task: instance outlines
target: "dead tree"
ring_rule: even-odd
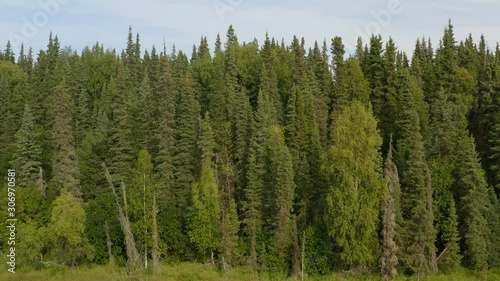
[[[128,274],[133,274],[141,270],[141,264],[139,252],[138,252],[128,216],[124,213],[118,199],[118,196],[111,177],[105,163],[101,163],[105,173],[105,176],[109,184],[115,198],[118,211],[119,220],[121,225],[122,230],[124,234],[127,258],[127,268]],[[122,182],[123,197],[125,209],[127,205],[126,203],[127,201],[126,196],[125,187],[124,183]]]
[[[112,252],[112,242],[110,238],[109,230],[109,226],[107,221],[105,221],[104,227],[106,238],[108,255],[109,257],[109,263],[112,267],[113,266],[115,265],[115,261]]]
[[[152,233],[152,240],[153,244],[152,251],[153,271],[153,275],[156,272],[159,266],[159,249],[158,234],[158,230],[157,219],[158,209],[156,205],[156,193],[154,190],[153,194],[153,198],[152,219],[153,226]]]

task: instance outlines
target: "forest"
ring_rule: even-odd
[[[500,268],[500,45],[490,46],[482,35],[476,42],[471,35],[458,42],[450,20],[438,42],[416,37],[413,55],[399,51],[394,39],[373,35],[366,43],[359,37],[355,52],[348,54],[341,37],[308,45],[299,37],[279,39],[266,35],[263,41],[240,42],[232,25],[223,39],[218,34],[212,47],[204,35],[190,54],[165,46],[142,49],[139,34],[129,29],[125,50],[107,49],[98,42],[79,51],[61,45],[59,38],[51,32],[46,49],[36,54],[24,45],[15,55],[9,42],[0,54],[0,165],[1,177],[0,220],[8,221],[8,178],[15,169],[16,271],[35,271],[53,267],[77,268],[114,265],[133,277],[161,275],[164,264],[197,263],[224,272],[244,268],[253,272],[276,273],[299,279],[342,272],[351,275],[372,274],[385,281],[405,277],[419,280],[425,276],[462,271],[484,274]],[[3,259],[12,247],[7,238],[0,240]],[[1,227],[0,237],[9,237],[9,228]]]

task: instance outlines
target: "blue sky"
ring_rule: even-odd
[[[164,39],[169,50],[174,43],[178,48],[191,54],[193,44],[198,44],[201,36],[207,36],[212,47],[217,33],[224,35],[229,25],[233,24],[240,42],[256,39],[262,42],[267,31],[272,36],[290,42],[294,35],[305,38],[309,47],[315,40],[328,42],[335,36],[342,36],[348,50],[354,47],[357,36],[367,37],[374,31],[381,34],[386,41],[390,35],[402,51],[412,52],[417,37],[430,37],[435,47],[449,18],[453,21],[457,40],[463,40],[470,32],[477,41],[481,34],[485,35],[489,47],[493,49],[500,38],[500,0],[370,0],[330,1],[310,0],[306,1],[286,0],[265,1],[259,0],[117,0],[0,0],[0,44],[4,45],[11,38],[16,51],[21,41],[33,47],[35,51],[46,48],[50,31],[59,36],[61,44],[80,51],[87,45],[92,45],[97,41],[107,48],[124,49],[129,25],[140,34],[142,48],[150,49],[154,45],[161,49]]]

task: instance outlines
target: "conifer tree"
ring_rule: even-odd
[[[3,54],[3,55],[5,59],[6,60],[14,64],[15,62],[15,54],[13,52],[10,40],[7,43],[5,51]]]
[[[131,124],[132,120],[130,115],[131,83],[129,72],[123,64],[118,64],[117,79],[111,79],[108,85],[109,94],[114,98],[113,103],[113,121],[110,140],[110,171],[113,177],[116,182],[124,181],[128,180],[133,161],[132,134]]]
[[[74,144],[73,131],[71,125],[72,120],[71,113],[71,106],[72,102],[64,81],[64,79],[56,89],[54,95],[54,114],[53,143],[54,150],[53,163],[53,176],[52,180],[55,190],[63,189],[73,194],[73,196],[77,197],[81,196],[81,193],[79,181],[78,161]]]
[[[461,232],[464,257],[464,264],[474,269],[482,270],[487,268],[487,244],[489,232],[490,231],[485,216],[488,211],[489,204],[483,203],[489,201],[487,187],[484,172],[480,164],[472,136],[468,136],[466,130],[463,129],[457,137],[456,142],[457,156],[454,174],[455,180],[454,189],[459,197],[457,209],[458,209],[460,218],[459,225]]]
[[[192,242],[196,245],[203,256],[210,254],[211,261],[214,263],[214,252],[219,249],[221,242],[221,234],[219,224],[219,218],[221,209],[220,204],[219,188],[216,181],[215,172],[213,165],[214,149],[215,145],[213,133],[209,123],[208,115],[206,114],[204,119],[201,124],[201,132],[198,142],[198,146],[201,151],[201,159],[202,163],[199,180],[193,183],[191,192],[192,196],[192,204],[190,208],[189,232],[189,236]]]
[[[175,123],[175,146],[173,150],[173,166],[174,184],[173,189],[175,196],[177,206],[181,214],[186,214],[190,197],[191,187],[194,181],[196,162],[196,144],[198,136],[200,110],[198,102],[195,98],[195,95],[190,74],[186,74],[181,82],[176,100]],[[186,217],[182,217],[180,221],[185,222]]]
[[[396,53],[397,49],[391,37],[386,44],[385,50],[383,56],[384,66],[383,64],[384,74],[384,90],[383,103],[384,109],[381,111],[379,127],[381,128],[382,135],[385,144],[387,144],[389,136],[395,133],[394,124],[392,117],[396,115],[397,107],[397,90],[398,80],[396,66]]]
[[[283,120],[283,104],[280,95],[278,91],[278,78],[277,67],[278,61],[276,48],[272,44],[267,34],[266,35],[266,39],[262,48],[261,53],[262,63],[261,72],[260,77],[261,75],[260,91],[268,95],[272,105],[274,114],[278,120]],[[257,96],[253,104],[256,108],[259,106],[258,103],[259,96]]]
[[[345,47],[342,41],[341,37],[335,36],[332,40],[331,46],[332,60],[332,68],[334,75],[334,82],[337,82],[337,77],[344,63]],[[362,60],[358,58],[358,62]]]
[[[459,267],[462,257],[460,253],[458,225],[458,219],[454,195],[452,191],[453,177],[452,173],[453,169],[453,164],[446,158],[429,161],[432,178],[432,186],[434,194],[434,198],[436,209],[435,216],[436,244],[439,254],[436,260],[440,270],[452,272]]]
[[[326,41],[322,52],[319,47],[317,41],[315,43],[314,49],[309,51],[308,59],[309,67],[312,71],[312,78],[308,81],[314,100],[314,106],[316,109],[316,122],[318,126],[318,131],[323,148],[327,145],[328,129],[329,110],[331,103],[333,85],[332,76],[329,69],[328,60],[324,60],[328,58],[326,53]]]
[[[15,135],[16,140],[15,145],[16,149],[14,153],[13,165],[16,169],[20,179],[19,184],[21,186],[34,185],[38,179],[38,175],[41,164],[40,160],[41,156],[41,147],[37,143],[38,134],[35,127],[33,115],[29,106],[26,103],[24,110],[22,124],[20,128]]]
[[[369,83],[371,91],[370,96],[370,100],[373,107],[374,116],[379,120],[382,120],[384,100],[384,89],[386,86],[384,80],[384,59],[382,55],[383,51],[383,44],[381,36],[372,35],[370,39],[370,46],[369,51],[365,58],[366,62],[365,68],[362,70],[366,78]],[[382,132],[383,136],[386,133]],[[391,51],[389,47],[389,51]]]
[[[155,132],[157,128],[157,121],[154,115],[155,108],[152,91],[149,78],[148,73],[146,72],[143,79],[139,89],[138,90],[138,96],[137,109],[138,111],[136,129],[135,131],[136,135],[134,139],[140,148],[144,149],[153,150],[153,147]]]
[[[283,268],[287,264],[282,264],[291,256],[290,252],[293,240],[293,202],[295,195],[295,188],[293,166],[293,161],[290,153],[286,145],[282,129],[278,126],[272,126],[270,129],[270,135],[268,144],[266,148],[267,160],[267,167],[266,186],[269,196],[266,200],[266,207],[269,213],[266,213],[268,217],[268,226],[271,232],[271,244],[270,246],[272,255],[276,258],[275,263],[279,268]]]
[[[398,222],[400,214],[400,191],[398,171],[396,166],[392,159],[392,139],[389,145],[388,154],[386,158],[384,172],[386,186],[382,204],[382,219],[383,225],[382,229],[383,241],[383,253],[381,261],[382,267],[383,280],[386,281],[394,280],[397,274],[398,256],[399,247],[398,246],[398,230],[399,232]]]
[[[489,268],[496,268],[500,266],[500,210],[500,204],[498,199],[493,189],[489,187],[488,192],[490,203],[489,209],[485,217],[488,222],[490,233],[487,246],[488,250],[488,262]]]
[[[400,92],[401,97],[399,103],[401,109],[399,118],[397,122],[398,137],[397,140],[397,159],[398,169],[402,171],[402,212],[404,221],[403,232],[404,237],[403,254],[402,258],[407,266],[413,270],[419,275],[426,272],[435,272],[435,233],[433,223],[434,219],[432,209],[432,188],[426,177],[428,170],[422,138],[420,131],[419,119],[413,102],[413,98],[409,86],[409,76],[408,71],[402,71],[400,81],[401,85]]]
[[[175,102],[177,98],[177,94],[172,76],[172,67],[171,62],[165,56],[161,60],[162,67],[159,74],[157,94],[159,101],[158,109],[159,115],[157,135],[158,151],[155,161],[156,166],[155,168],[158,175],[158,193],[157,193],[159,213],[158,218],[159,231],[161,235],[160,243],[164,243],[163,248],[167,248],[172,252],[182,252],[182,241],[181,215],[176,204],[176,197],[174,191],[175,182],[174,173],[173,158],[175,146],[175,124]]]
[[[269,97],[261,90],[258,97],[258,107],[256,112],[252,128],[252,135],[248,150],[248,156],[246,174],[246,185],[243,194],[242,206],[243,220],[243,232],[249,236],[249,263],[252,267],[257,265],[258,260],[262,261],[262,257],[258,257],[258,244],[263,233],[264,218],[263,213],[264,202],[263,200],[265,183],[264,178],[266,171],[266,164],[265,160],[267,141],[269,137],[270,126],[276,122],[274,113],[274,109]]]
[[[335,94],[332,113],[335,114],[335,111],[340,111],[352,101],[357,100],[364,104],[368,108],[370,101],[370,86],[364,76],[358,61],[353,58],[346,60],[336,75]],[[334,116],[332,120],[335,120]]]
[[[13,107],[11,101],[12,97],[8,81],[0,77],[0,103],[4,106],[4,110],[0,111],[0,145],[1,143],[0,152],[0,166],[5,170],[10,168],[6,165],[11,161],[11,153],[9,153],[9,147],[12,143],[14,139],[15,129],[10,125],[13,124],[15,119],[12,108]]]

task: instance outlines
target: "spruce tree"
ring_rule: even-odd
[[[487,245],[489,230],[488,223],[485,218],[489,205],[484,203],[488,201],[488,194],[484,171],[480,165],[473,138],[463,129],[457,137],[456,142],[457,156],[455,170],[453,174],[456,180],[454,185],[454,189],[459,197],[457,208],[460,216],[459,227],[461,233],[464,258],[464,264],[471,268],[479,270],[483,270],[487,268]]]
[[[370,96],[370,100],[373,107],[374,116],[379,120],[383,120],[383,109],[385,97],[384,90],[385,86],[386,87],[384,79],[385,78],[384,71],[384,59],[382,55],[383,51],[383,43],[380,35],[377,36],[373,35],[370,39],[370,46],[368,54],[366,56],[366,64],[363,72],[366,78],[369,83],[371,91]],[[385,135],[384,130],[381,134]],[[391,46],[388,46],[390,51]]]
[[[153,148],[155,132],[158,126],[157,124],[157,120],[154,115],[155,111],[155,106],[153,98],[152,89],[150,86],[150,80],[147,72],[146,72],[138,90],[137,112],[138,111],[134,133],[135,136],[134,139],[139,148],[143,149],[147,149],[152,152]]]
[[[4,110],[0,111],[0,142],[1,146],[0,151],[0,166],[5,170],[10,168],[6,165],[11,161],[11,153],[9,153],[9,147],[12,143],[14,139],[15,129],[11,124],[14,124],[15,117],[13,113],[11,100],[12,98],[11,91],[8,82],[4,79],[0,77],[0,103],[4,106]]]
[[[493,189],[489,187],[488,194],[490,202],[489,210],[485,216],[485,218],[488,222],[488,226],[490,231],[489,236],[487,247],[488,251],[488,262],[489,268],[498,268],[500,265],[500,209],[500,202],[497,197]]]
[[[312,79],[308,80],[311,91],[314,98],[314,106],[316,109],[316,122],[318,126],[318,131],[321,143],[323,147],[327,146],[329,110],[331,103],[333,85],[332,76],[329,69],[328,58],[326,53],[326,41],[322,52],[317,43],[315,41],[314,49],[309,51],[308,59],[309,67],[312,71]]]
[[[396,124],[398,132],[397,141],[397,160],[398,170],[402,171],[401,181],[402,183],[402,213],[404,221],[403,230],[403,238],[404,242],[403,247],[402,259],[405,265],[412,269],[418,275],[428,272],[435,272],[436,268],[435,245],[435,232],[433,222],[434,220],[432,206],[432,187],[430,183],[430,178],[425,177],[429,173],[426,160],[424,147],[420,130],[418,115],[413,102],[413,98],[409,86],[409,72],[404,70],[401,74],[400,102],[399,100],[400,114]]]
[[[392,159],[392,140],[391,140],[385,163],[384,174],[386,187],[382,203],[382,217],[383,253],[381,261],[382,267],[383,280],[386,281],[394,280],[397,274],[398,256],[399,247],[398,246],[399,231],[398,222],[400,214],[400,191],[398,171],[396,166]]]
[[[123,64],[118,64],[117,79],[111,79],[107,87],[110,95],[113,97],[113,120],[110,141],[110,170],[115,182],[127,181],[132,167],[133,158],[132,137],[132,120],[130,115],[131,83],[129,72]]]
[[[196,164],[196,144],[198,136],[200,110],[198,102],[195,98],[195,95],[190,74],[186,74],[181,82],[182,84],[178,86],[179,91],[176,96],[175,127],[175,145],[173,151],[173,169],[174,181],[173,192],[175,195],[176,203],[180,213],[184,215],[180,221],[185,222],[191,190],[194,180]]]
[[[278,126],[271,126],[269,140],[266,148],[267,162],[266,188],[268,191],[269,197],[265,200],[267,211],[267,221],[271,236],[269,245],[274,260],[273,264],[282,270],[286,265],[285,261],[291,256],[290,252],[293,240],[293,201],[295,197],[295,187],[292,157],[285,143],[285,139],[282,129]]]
[[[71,125],[72,120],[71,113],[71,106],[72,102],[64,80],[56,88],[54,95],[54,116],[53,141],[54,152],[52,169],[53,167],[53,177],[52,179],[53,187],[58,191],[62,189],[73,194],[73,196],[77,197],[81,196],[81,193],[79,181],[78,161],[76,153],[73,135],[73,131]]]
[[[172,67],[171,62],[165,56],[161,60],[162,67],[159,73],[157,94],[158,96],[158,109],[159,113],[158,128],[156,137],[158,145],[158,152],[155,159],[155,169],[158,175],[158,193],[157,193],[159,213],[158,218],[159,231],[161,235],[160,242],[165,244],[162,248],[168,248],[170,252],[179,253],[183,250],[182,241],[181,214],[176,204],[176,197],[174,192],[175,180],[174,173],[173,158],[175,146],[175,122],[175,102],[177,98],[172,75]]]
[[[370,101],[370,87],[368,83],[365,79],[361,68],[358,61],[352,58],[345,61],[345,62],[336,75],[335,94],[333,105],[333,112],[342,110],[345,106],[349,105],[352,100],[357,100],[364,104],[368,108]],[[335,116],[331,119],[335,122]]]
[[[268,95],[261,91],[258,97],[258,107],[256,111],[251,133],[252,135],[248,150],[248,157],[246,171],[246,184],[241,202],[242,208],[242,215],[243,231],[249,238],[249,265],[256,266],[258,261],[262,261],[262,257],[258,257],[258,244],[261,240],[263,234],[264,218],[264,190],[265,184],[264,177],[266,173],[266,163],[265,159],[267,142],[269,135],[270,126],[276,122],[273,106]]]
[[[14,153],[13,166],[17,171],[20,180],[18,184],[25,187],[29,185],[34,185],[38,179],[38,175],[41,164],[40,160],[41,158],[41,147],[37,143],[38,134],[35,127],[34,118],[30,108],[26,103],[24,111],[21,128],[17,132],[15,135],[16,140],[15,145],[16,149]]]
[[[201,159],[202,163],[199,180],[193,183],[191,192],[192,196],[192,204],[190,208],[189,233],[190,240],[198,247],[201,254],[205,257],[209,253],[212,263],[214,263],[214,252],[219,249],[221,242],[221,234],[219,224],[219,218],[221,209],[220,204],[219,188],[217,184],[213,164],[215,142],[213,133],[209,123],[208,115],[206,114],[204,119],[201,124],[201,132],[198,142],[198,146],[201,151]]]
[[[459,267],[462,257],[460,253],[457,210],[452,187],[454,181],[452,173],[453,171],[453,165],[448,157],[429,161],[429,166],[431,170],[432,181],[432,185],[434,193],[434,200],[436,208],[435,215],[436,244],[439,254],[437,258],[437,262],[439,269],[448,272],[452,272]]]

